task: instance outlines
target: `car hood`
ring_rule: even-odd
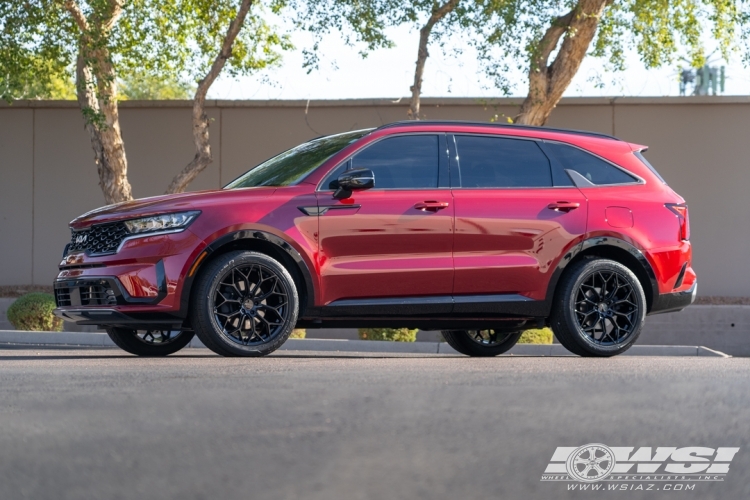
[[[230,204],[240,198],[246,201],[263,198],[271,195],[278,188],[274,187],[257,187],[251,188],[224,190],[214,190],[156,196],[128,201],[101,207],[83,214],[70,222],[70,227],[77,230],[93,225],[166,213],[197,210],[219,205]]]

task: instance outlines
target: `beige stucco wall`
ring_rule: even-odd
[[[650,145],[647,156],[674,189],[689,201],[695,257],[693,262],[699,276],[701,295],[750,296],[750,218],[745,196],[750,186],[750,138],[750,97],[686,97],[682,98],[565,98],[551,116],[550,126],[584,129],[617,135],[624,140]],[[69,239],[68,221],[80,214],[103,204],[90,146],[76,103],[34,101],[0,105],[0,284],[47,284],[52,282],[63,246]],[[212,117],[211,138],[215,161],[191,186],[191,190],[218,188],[257,163],[285,149],[322,134],[380,125],[405,118],[406,103],[387,100],[337,101],[210,101],[208,114]],[[161,194],[174,174],[193,158],[189,102],[122,102],[121,123],[129,160],[129,177],[137,198]],[[519,100],[507,99],[488,104],[475,99],[424,99],[423,110],[428,119],[457,119],[487,121],[495,115],[513,115]]]

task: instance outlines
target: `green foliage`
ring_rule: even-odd
[[[7,312],[7,318],[16,330],[37,331],[62,331],[62,320],[54,316],[52,312],[56,306],[54,297],[50,294],[44,293],[30,293],[21,297],[12,303]]]
[[[342,36],[342,42],[350,47],[358,43],[364,44],[360,51],[362,58],[367,57],[368,52],[381,48],[395,48],[395,43],[386,36],[385,29],[406,24],[419,31],[433,12],[447,0],[415,0],[408,2],[396,0],[368,0],[353,2],[349,0],[286,0],[285,4],[292,13],[295,28],[310,32],[315,36],[312,48],[303,50],[305,67],[310,71],[319,67],[319,44],[323,36],[335,32]],[[461,18],[466,9],[460,2],[458,7],[434,27],[431,38],[440,46],[445,34],[455,34],[455,25],[461,22]],[[416,51],[416,46],[404,49]]]
[[[166,81],[155,74],[142,72],[138,74],[121,77],[119,89],[118,99],[123,100],[155,100],[192,99],[195,92],[195,86],[183,81]]]
[[[304,329],[294,329],[288,338],[293,339],[302,339],[306,338],[306,330]]]
[[[164,83],[194,81],[203,77],[219,51],[224,36],[237,11],[239,0],[131,0],[123,3],[119,17],[112,15],[112,0],[80,0],[76,2],[87,20],[89,28],[83,32],[60,0],[26,0],[22,2],[0,2],[0,98],[9,100],[31,96],[52,97],[55,79],[69,82],[76,64],[79,42],[84,38],[90,41],[91,52],[102,50],[109,54],[104,63],[114,65],[115,74],[122,76],[129,96],[136,93],[131,83],[145,83],[146,93],[183,95],[191,86]],[[231,76],[243,75],[277,63],[283,50],[292,48],[288,37],[278,34],[276,28],[265,21],[264,16],[269,12],[278,13],[282,5],[275,0],[269,0],[270,4],[261,1],[253,5],[242,30],[236,40],[225,70]],[[84,61],[94,72],[94,81],[78,83],[95,86],[104,73],[95,58],[84,55]],[[118,96],[98,95],[98,99],[112,99]]]
[[[625,53],[630,49],[637,51],[647,69],[672,64],[680,54],[687,53],[694,67],[702,66],[705,59],[705,48],[701,42],[708,35],[718,42],[720,51],[726,59],[732,50],[744,50],[746,58],[750,54],[747,43],[736,47],[737,34],[743,39],[750,38],[750,14],[747,3],[724,0],[626,0],[613,2],[606,7],[589,55],[602,58],[610,70],[625,70]],[[507,76],[510,69],[515,67],[526,72],[534,56],[541,50],[540,43],[544,34],[557,18],[573,10],[579,3],[574,0],[465,0],[460,2],[454,11],[434,27],[432,38],[439,47],[450,36],[464,35],[478,50],[481,65],[502,92],[507,94],[513,91]],[[313,33],[315,39],[312,49],[305,51],[305,64],[309,70],[317,67],[319,43],[322,36],[337,31],[342,34],[342,41],[348,45],[363,44],[360,52],[365,58],[368,51],[394,46],[384,31],[388,28],[407,24],[418,30],[430,15],[444,0],[416,0],[410,3],[393,0],[288,0],[296,27]]]
[[[519,340],[518,343],[525,344],[552,344],[553,340],[553,331],[549,328],[544,328],[540,329],[531,329],[524,331]]]
[[[746,57],[749,52],[746,44],[742,47],[735,45],[737,33],[747,34],[750,18],[741,8],[747,8],[747,4],[721,0],[626,0],[611,3],[606,7],[588,55],[601,58],[608,70],[625,71],[625,55],[629,48],[637,52],[647,69],[674,63],[681,53],[686,52],[693,66],[701,66],[705,60],[705,48],[702,41],[708,35],[718,42],[720,52],[726,60],[733,50],[744,50]],[[481,64],[500,89],[507,93],[512,91],[506,76],[509,69],[514,66],[525,71],[529,70],[530,61],[543,49],[540,45],[543,35],[558,17],[563,16],[575,8],[578,2],[569,0],[478,0],[465,14],[465,23],[473,33],[471,40],[478,50]]]
[[[393,341],[402,342],[415,342],[416,340],[417,329],[398,328],[397,329],[385,328],[363,328],[358,330],[360,339],[365,340]]]

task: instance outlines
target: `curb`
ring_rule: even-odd
[[[445,343],[431,342],[398,342],[355,340],[321,339],[288,339],[280,349],[294,351],[345,352],[395,353],[408,354],[435,354],[456,355],[460,354]],[[104,347],[115,346],[106,333],[90,332],[39,332],[8,330],[0,330],[0,344],[44,345],[46,346],[57,345],[91,347]],[[621,355],[642,356],[696,356],[730,358],[727,354],[701,346],[636,345]],[[528,356],[575,356],[559,344],[539,345],[531,344],[517,344],[505,355]],[[195,336],[187,347],[193,348],[206,348]]]

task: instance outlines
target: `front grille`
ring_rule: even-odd
[[[55,291],[55,295],[56,303],[58,307],[71,306],[70,292],[70,288],[57,288],[53,291]]]
[[[56,287],[55,292],[56,303],[58,307],[73,306],[117,305],[117,299],[114,292],[109,283],[105,281],[101,281],[94,283],[90,281],[81,281],[77,282],[67,282],[68,286]]]
[[[123,222],[116,222],[118,223],[105,224],[93,226],[91,228],[79,231],[72,231],[71,241],[68,247],[67,253],[79,251],[84,251],[90,255],[99,255],[112,253],[116,252],[121,242],[129,234]]]

